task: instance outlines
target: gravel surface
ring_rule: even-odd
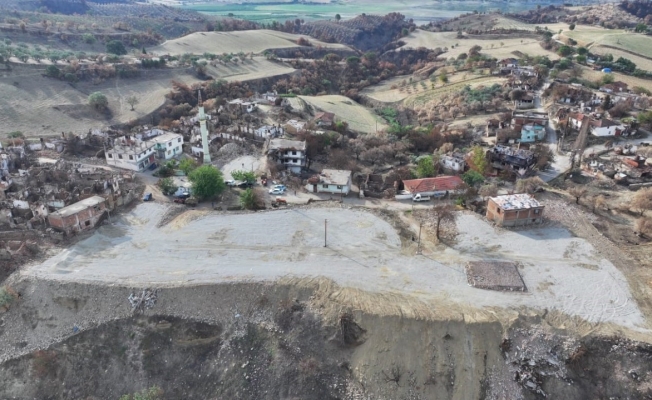
[[[495,228],[475,215],[463,214],[458,218],[458,243],[452,248],[435,247],[425,243],[424,256],[415,256],[413,251],[401,246],[401,238],[388,222],[368,212],[346,208],[310,208],[239,214],[209,213],[183,213],[161,229],[156,226],[168,207],[161,204],[143,203],[111,225],[103,226],[92,236],[42,263],[26,268],[22,273],[27,276],[54,280],[148,287],[157,287],[241,281],[271,281],[283,277],[325,276],[344,286],[379,292],[408,294],[430,303],[443,298],[466,307],[487,307],[552,309],[593,322],[610,322],[641,330],[645,327],[644,318],[633,300],[624,277],[610,262],[602,258],[587,241],[573,236],[564,228],[544,227],[514,232]],[[488,259],[520,262],[523,280],[529,291],[525,293],[488,292],[468,286],[464,269],[467,262]],[[328,219],[328,247],[324,247],[324,219]]]

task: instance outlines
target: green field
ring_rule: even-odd
[[[537,4],[550,4],[534,1],[525,3],[521,2],[434,1],[430,0],[404,0],[400,1],[386,0],[358,0],[354,2],[341,2],[324,4],[306,3],[263,4],[257,3],[240,4],[220,3],[206,3],[185,5],[185,8],[213,15],[226,16],[232,13],[234,17],[261,22],[281,21],[299,18],[306,20],[333,19],[337,12],[345,19],[354,17],[363,13],[382,15],[392,12],[400,12],[408,18],[414,19],[418,24],[446,18],[450,18],[476,10],[480,12],[500,11],[505,12],[517,12],[535,8]]]

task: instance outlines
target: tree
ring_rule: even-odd
[[[341,16],[339,13],[335,15],[336,22],[337,21],[339,22],[341,20]]]
[[[191,158],[185,158],[179,162],[179,169],[184,172],[185,176],[189,176],[192,171],[197,168],[197,164],[195,160]]]
[[[486,171],[488,166],[488,162],[483,148],[479,146],[474,146],[472,150],[471,163],[472,165],[469,167],[472,169],[483,175],[484,175]]]
[[[225,184],[221,173],[218,169],[211,165],[204,165],[197,168],[189,174],[189,179],[192,184],[192,192],[199,200],[211,199],[222,192],[225,188]]]
[[[571,54],[572,54],[573,50],[572,48],[566,45],[561,45],[557,52],[560,56],[565,57]]]
[[[569,189],[568,192],[571,196],[575,198],[576,202],[576,204],[579,204],[579,200],[584,196],[587,194],[587,189],[580,186],[574,186]]]
[[[480,173],[474,170],[469,170],[462,175],[462,180],[468,185],[472,187],[476,185],[477,184],[484,182],[484,176]]]
[[[59,77],[61,73],[60,69],[53,65],[49,65],[46,69],[45,71],[45,75],[49,77],[58,78],[60,78]]]
[[[614,74],[606,73],[602,78],[601,80],[602,84],[609,84],[614,82],[615,80]]]
[[[435,176],[436,172],[434,165],[433,160],[431,156],[425,156],[420,159],[417,163],[416,175],[420,178],[432,177]]]
[[[576,26],[575,23],[571,23],[569,26],[569,30],[573,31],[574,30]]]
[[[106,108],[108,105],[108,100],[106,96],[102,93],[100,92],[95,92],[91,94],[90,94],[88,98],[89,105],[98,110],[102,110]]]
[[[509,96],[512,101],[516,101],[520,100],[525,96],[526,92],[522,90],[518,89],[513,89],[509,94]]]
[[[630,204],[631,208],[635,210],[641,216],[648,210],[652,210],[652,188],[646,188],[638,191],[634,195]]]
[[[131,111],[134,111],[134,106],[138,104],[139,103],[139,99],[135,96],[129,96],[126,101],[131,107]]]
[[[169,177],[165,177],[167,178],[162,178],[158,180],[157,185],[160,188],[164,195],[170,195],[174,193],[176,188],[174,184],[173,179]]]
[[[638,23],[635,28],[635,32],[639,33],[643,33],[647,31],[647,25],[643,23]]]
[[[585,47],[579,47],[577,50],[578,55],[585,56],[588,54],[588,49]]]
[[[442,71],[439,75],[439,79],[442,83],[446,83],[448,82],[448,78],[446,72],[447,71]]]
[[[546,167],[550,163],[555,162],[555,155],[552,149],[548,145],[540,143],[530,147],[530,151],[532,151],[536,159],[536,163],[535,166],[540,170]]]
[[[498,186],[495,184],[488,184],[480,187],[480,188],[478,192],[485,200],[487,197],[493,197],[497,195],[498,191]]]
[[[436,204],[432,209],[431,213],[434,221],[435,227],[435,234],[437,239],[440,240],[440,233],[441,223],[445,221],[454,222],[456,217],[455,210],[454,206],[447,204]]]
[[[118,55],[123,55],[127,54],[127,51],[124,45],[121,41],[117,40],[113,40],[106,43],[106,49],[107,53]]]
[[[82,39],[85,43],[89,44],[93,44],[96,42],[96,38],[93,34],[87,33],[86,33],[82,35]]]
[[[231,172],[231,176],[236,180],[249,183],[255,183],[256,179],[256,177],[255,173],[251,171],[237,170]]]

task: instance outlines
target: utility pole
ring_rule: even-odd
[[[421,237],[422,223],[420,222],[419,230],[418,241],[418,246],[417,253],[415,254],[419,255],[423,253],[421,253],[420,241]]]
[[[324,224],[324,247],[327,247],[327,219],[325,219]]]

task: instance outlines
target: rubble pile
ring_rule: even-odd
[[[141,293],[137,294],[133,292],[129,295],[128,300],[130,302],[133,312],[142,311],[146,309],[151,309],[156,304],[158,291],[154,290],[147,288],[149,289],[143,289]]]
[[[555,377],[572,385],[573,381],[567,375],[566,362],[581,348],[580,344],[576,339],[566,336],[561,336],[545,332],[540,326],[534,326],[527,328],[515,328],[509,338],[504,340],[501,347],[512,372],[515,380],[526,389],[543,397],[548,397],[542,388],[543,382],[547,377]]]

